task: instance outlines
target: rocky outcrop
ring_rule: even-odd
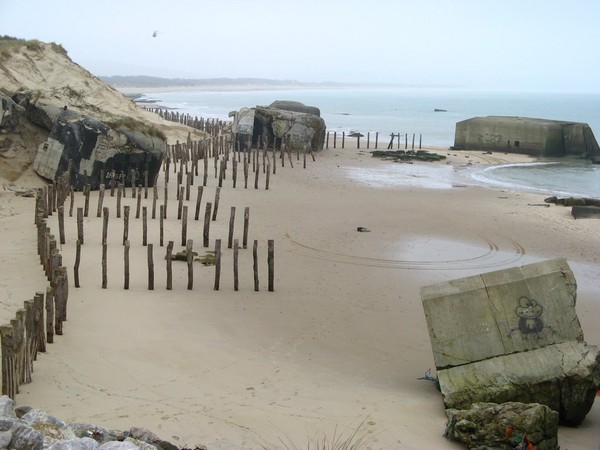
[[[600,381],[600,352],[598,347],[586,344],[575,309],[577,283],[565,259],[556,259],[465,278],[422,288],[421,295],[430,335],[440,388],[446,408],[467,409],[475,402],[501,403],[515,401],[526,403],[541,403],[558,412],[561,421],[568,425],[578,425],[583,421],[593,404]]]
[[[177,446],[161,439],[147,429],[135,427],[127,431],[109,430],[90,424],[76,423],[68,424],[42,410],[28,407],[20,407],[15,409],[13,400],[7,396],[0,396],[0,448],[7,448],[13,450],[41,450],[45,449],[58,450],[178,450]]]
[[[25,109],[13,101],[13,99],[5,95],[0,92],[0,131],[2,134],[15,131],[21,119],[24,115]]]
[[[236,112],[229,113],[233,118],[233,130],[237,137],[238,145],[243,149],[250,140],[253,146],[257,145],[260,138],[270,148],[281,149],[283,143],[287,149],[306,151],[317,151],[323,149],[326,131],[325,121],[320,117],[318,108],[304,105],[298,102],[284,101],[275,101],[269,107],[259,106],[252,108],[243,108]]]
[[[87,181],[92,189],[98,189],[101,184],[108,184],[114,170],[117,181],[131,185],[134,176],[133,184],[140,185],[144,182],[144,173],[148,171],[148,184],[152,187],[158,174],[166,149],[166,144],[163,138],[129,128],[118,123],[109,126],[93,118],[69,109],[58,110],[50,104],[28,109],[34,111],[28,114],[45,125],[49,122],[54,122],[47,141],[41,144],[33,164],[34,170],[41,176],[50,180],[56,180],[71,167],[71,185],[81,190]]]
[[[558,413],[544,405],[534,403],[528,404],[517,402],[508,402],[503,404],[487,403],[476,403],[468,410],[447,409],[446,413],[448,418],[444,435],[449,439],[466,444],[470,449],[493,448],[501,449],[530,448],[527,444],[532,444],[536,450],[555,450],[559,449],[557,436],[558,430]]]

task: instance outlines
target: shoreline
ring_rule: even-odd
[[[147,290],[146,248],[141,245],[141,219],[131,219],[131,285],[129,291],[122,290],[122,222],[114,217],[115,198],[104,198],[110,210],[108,289],[100,287],[101,221],[92,213],[85,223],[86,238],[80,271],[81,289],[70,288],[69,317],[63,333],[35,363],[32,384],[22,385],[16,403],[36,406],[67,421],[87,421],[112,429],[141,425],[176,445],[206,445],[210,450],[254,449],[282,438],[303,446],[307,435],[331,435],[336,427],[344,433],[363,424],[362,430],[375,448],[398,449],[437,448],[458,449],[463,447],[442,437],[445,415],[440,395],[430,383],[418,380],[434,364],[419,293],[420,286],[559,256],[567,257],[578,283],[578,315],[588,343],[600,342],[597,267],[600,262],[600,244],[588,238],[595,233],[594,221],[574,220],[564,207],[537,208],[527,205],[540,202],[540,195],[476,186],[456,186],[441,190],[404,185],[373,187],[349,179],[348,170],[357,167],[377,173],[398,165],[371,157],[365,150],[336,148],[317,153],[315,162],[308,158],[306,170],[293,156],[294,167],[278,167],[267,192],[261,173],[260,189],[233,187],[228,176],[221,192],[220,216],[211,225],[211,249],[215,238],[226,238],[230,207],[250,208],[250,241],[259,240],[260,292],[252,290],[252,251],[240,250],[240,290],[232,287],[231,250],[225,249],[220,291],[213,290],[214,267],[194,266],[194,288],[187,291],[185,265],[174,265],[174,290],[165,290],[164,249],[158,245],[158,223],[149,219],[149,242],[155,243],[155,290]],[[600,404],[597,400],[580,429],[559,428],[559,444],[565,448],[591,448],[597,444],[596,430],[600,421]],[[6,225],[7,253],[34,232],[26,198],[16,202]],[[444,162],[406,164],[406,170],[424,165],[451,169],[468,159],[474,164],[530,159],[524,155],[492,155],[474,152],[467,158],[463,152]],[[275,239],[275,292],[266,292],[266,239]],[[75,219],[67,218],[67,242],[61,251],[71,278],[74,254]],[[165,225],[165,241],[173,240],[179,252],[181,227],[172,204]],[[13,280],[37,263],[35,255],[23,255],[9,265]],[[202,225],[190,219],[188,234],[201,255]],[[202,203],[214,199],[216,183],[211,172]],[[419,179],[419,173],[407,171],[403,180]],[[129,195],[122,201],[135,209],[135,200]],[[58,229],[55,215],[48,220],[53,231]],[[162,194],[165,176],[161,171],[158,192]],[[175,199],[175,183],[169,182],[170,197]],[[236,221],[236,237],[241,238],[241,222]],[[99,194],[93,191],[90,204],[95,206]],[[358,225],[368,228],[370,233],[357,233]],[[76,206],[82,206],[83,196],[76,195]],[[193,207],[195,194],[186,205]]]

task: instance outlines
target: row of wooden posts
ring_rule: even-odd
[[[387,149],[394,149],[394,142],[396,142],[397,149],[400,149],[402,145],[407,150],[409,145],[408,137],[408,133],[403,134],[397,133],[392,133],[390,136],[390,140],[387,146]],[[333,134],[332,143],[332,147],[337,148],[338,135],[337,131],[332,133],[328,131],[326,137],[325,148],[329,148],[330,138],[330,134]],[[356,143],[357,149],[361,149],[361,140],[362,134],[358,133],[348,137],[356,138]],[[374,149],[378,149],[379,139],[379,132],[374,132]],[[366,149],[370,149],[371,143],[371,133],[367,131],[366,142]],[[341,132],[341,148],[344,149],[347,136],[345,132]],[[415,140],[416,134],[412,133],[412,140],[411,149],[415,150]],[[422,149],[422,134],[419,134],[418,149]],[[404,137],[404,144],[402,144],[402,137]]]
[[[2,394],[14,399],[19,390],[20,385],[32,382],[33,363],[37,358],[38,352],[46,352],[46,343],[54,343],[54,335],[63,335],[63,323],[67,318],[68,280],[67,270],[62,264],[62,257],[58,249],[57,242],[46,223],[47,215],[47,197],[42,190],[37,190],[34,219],[37,229],[37,250],[43,270],[49,282],[46,292],[37,292],[32,299],[25,300],[22,308],[17,310],[14,319],[0,327],[2,386]]]
[[[180,123],[199,130],[211,135],[217,135],[222,133],[224,128],[228,122],[217,119],[206,119],[202,117],[193,116],[189,114],[180,113],[172,110],[157,108],[147,108],[148,110],[157,114],[169,121]]]

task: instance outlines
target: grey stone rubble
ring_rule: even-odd
[[[576,299],[576,280],[565,259],[560,258],[423,287],[421,294],[429,331],[440,389],[446,409],[469,410],[474,403],[491,402],[500,404],[508,402],[540,403],[557,412],[563,424],[577,426],[582,422],[592,406],[600,383],[600,352],[598,347],[586,344],[575,309]]]
[[[171,443],[163,440],[147,429],[135,427],[125,431],[108,430],[91,424],[79,423],[72,423],[68,424],[42,410],[24,406],[15,408],[14,402],[9,396],[0,396],[0,447],[12,450],[179,450],[179,448]],[[196,449],[202,450],[203,446]]]

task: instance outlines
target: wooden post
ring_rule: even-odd
[[[160,215],[159,222],[160,231],[159,238],[160,241],[159,244],[162,248],[163,244],[164,238],[164,205],[160,205],[160,209],[159,214]]]
[[[268,256],[267,260],[268,264],[268,292],[274,292],[274,240],[268,240]]]
[[[215,275],[214,290],[219,290],[220,283],[221,261],[221,240],[217,239],[215,243]]]
[[[358,133],[357,136],[357,149],[360,149],[360,133]]]
[[[45,334],[44,311],[45,306],[44,303],[44,292],[36,292],[34,299],[34,308],[35,312],[34,321],[34,326],[36,330],[36,340],[37,344],[35,350],[33,354],[34,360],[37,360],[37,352],[46,352],[46,338]]]
[[[123,245],[125,245],[125,243],[128,239],[129,223],[129,217],[130,207],[131,206],[128,205],[124,206],[124,218],[123,239]]]
[[[138,219],[139,219],[140,215],[141,205],[142,194],[141,196],[141,187],[138,187],[137,190],[136,209],[136,213],[135,218]]]
[[[83,214],[84,212],[82,207],[78,207],[77,210],[77,230],[78,230],[77,234],[78,238],[77,238],[81,245],[85,244],[84,243],[84,239],[83,218]]]
[[[254,239],[253,246],[253,264],[254,286],[254,290],[258,292],[259,290],[258,264],[258,241]]]
[[[116,206],[117,210],[116,217],[119,218],[121,217],[121,200],[123,193],[123,184],[119,183],[118,185],[117,192],[117,199]]]
[[[214,208],[212,214],[212,221],[216,221],[218,208],[219,205],[220,193],[221,188],[217,187],[216,190],[215,195]]]
[[[204,222],[203,239],[203,246],[208,248],[209,244],[209,230],[210,226],[211,212],[212,204],[209,202],[206,203],[205,212]]]
[[[414,150],[415,144],[415,133],[413,133],[412,136],[412,144],[411,149]]]
[[[203,192],[203,186],[198,186],[198,190],[196,203],[195,214],[195,219],[196,221],[199,219],[199,215],[200,211],[201,203]]]
[[[151,218],[154,219],[156,218],[156,208],[158,197],[158,192],[156,184],[153,187],[153,194],[152,213]]]
[[[77,289],[78,288],[80,287],[79,276],[79,271],[81,252],[81,243],[78,239],[76,242],[76,256],[74,266],[74,285]]]
[[[72,217],[73,213],[74,205],[74,200],[75,196],[74,191],[74,189],[71,185],[70,190],[70,202],[69,213],[69,217]]]
[[[97,218],[101,217],[103,204],[105,190],[105,186],[106,185],[102,184],[100,186],[98,199],[97,210]]]
[[[182,239],[182,244],[180,245],[184,246],[186,245],[187,237],[187,226],[188,218],[187,220],[188,212],[188,205],[184,206],[183,205],[183,209],[181,223],[182,229],[181,227]]]
[[[239,290],[238,268],[239,248],[239,240],[235,239],[234,243],[233,254],[233,262],[234,284],[234,290],[237,291]]]
[[[265,186],[265,190],[269,190],[270,176],[270,165],[268,162],[267,165]]]
[[[232,206],[231,208],[229,224],[228,243],[228,248],[232,249],[232,243],[234,228],[234,224],[236,207]]]
[[[106,243],[102,243],[102,289],[106,289],[107,287],[107,245]]]
[[[131,180],[132,198],[135,198],[136,194],[136,170],[132,168],[130,172]]]
[[[169,186],[165,185],[164,190],[164,198],[163,203],[164,207],[163,210],[164,216],[162,216],[166,219],[167,218],[167,214],[168,196],[168,187]]]
[[[422,147],[422,135],[420,132],[419,139],[419,149],[423,148]]]
[[[166,289],[168,290],[172,290],[172,255],[173,245],[174,245],[173,241],[169,241],[166,252],[166,266],[167,274]]]
[[[48,285],[46,292],[45,304],[46,314],[46,343],[53,343],[54,331],[54,292],[52,287]]]
[[[375,149],[377,149],[378,143],[378,138],[379,132],[376,132],[375,139]]]
[[[180,220],[181,220],[182,209],[183,205],[184,197],[184,187],[180,187],[179,191],[178,200],[178,208],[177,219]]]
[[[145,205],[142,209],[142,213],[143,235],[143,246],[147,246],[147,219],[147,208]]]
[[[193,290],[193,240],[188,240],[186,244],[186,258],[188,273],[188,279],[187,290]]]
[[[367,142],[366,146],[368,150],[370,147],[370,132],[367,132]]]
[[[260,168],[260,163],[257,159],[256,163],[255,178],[254,186],[256,190],[257,188],[258,190],[259,176]]]
[[[64,206],[62,205],[58,207],[58,216],[59,230],[59,234],[60,244],[64,245],[66,242],[65,236],[64,221]]]
[[[233,181],[232,185],[234,189],[236,188],[237,180],[237,169],[238,163],[237,158],[236,160],[234,156],[233,163],[232,171],[233,169],[232,180]],[[238,155],[239,157],[239,153],[238,151]]]
[[[148,195],[148,170],[144,171],[144,199],[147,199]]]
[[[247,247],[248,236],[249,220],[249,207],[245,207],[244,214],[244,219],[243,240],[243,248],[246,249]]]
[[[124,244],[124,289],[127,290],[129,289],[130,274],[129,265],[130,241],[129,243],[128,239]]]
[[[90,187],[89,183],[84,186],[84,194],[85,198],[84,207],[84,217],[88,217],[89,207]]]
[[[151,243],[147,245],[147,249],[148,271],[148,290],[154,290],[154,273],[153,250],[153,244]]]

